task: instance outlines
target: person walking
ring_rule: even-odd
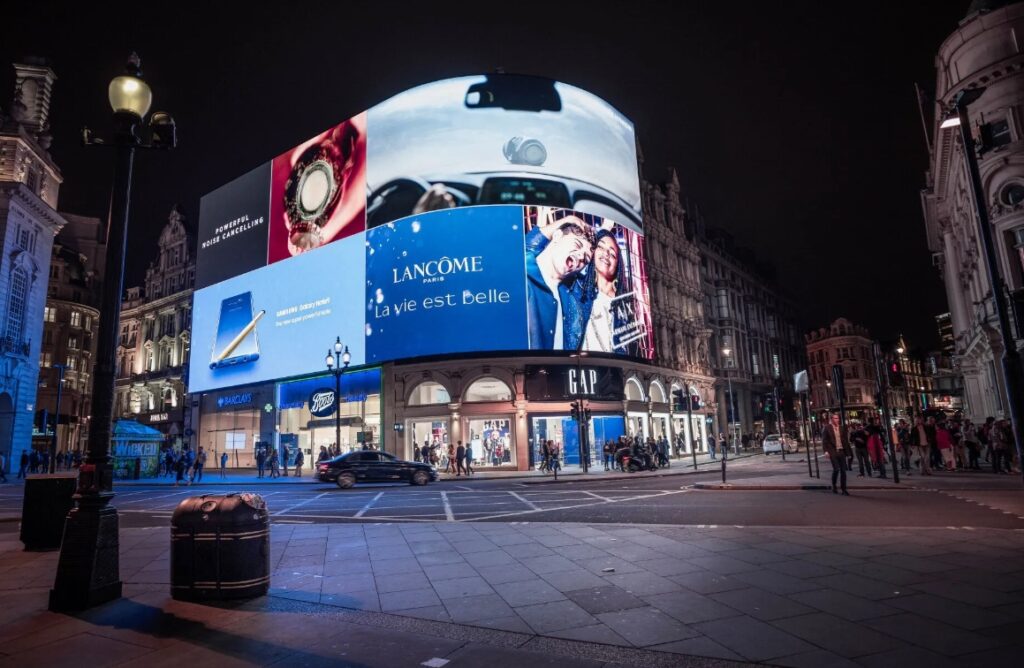
[[[712,435],[708,435],[708,448],[710,459],[715,460],[716,458],[716,438]],[[718,437],[718,441],[723,443],[724,448],[724,436],[720,433]]]
[[[257,478],[264,478],[265,468],[266,452],[264,448],[261,447],[257,449],[255,457],[257,468]]]
[[[548,467],[553,473],[555,481],[557,479],[558,472],[560,469],[559,447],[551,440],[547,441],[549,461]]]
[[[280,457],[282,472],[283,477],[288,477],[288,460],[289,454],[288,449],[286,445],[282,444],[280,448]]]
[[[472,448],[472,442],[466,445],[464,461],[465,461],[465,470],[467,476],[473,474],[472,466],[474,454]]]
[[[962,436],[962,441],[967,452],[967,468],[970,470],[980,470],[979,460],[980,458],[980,446],[975,425],[967,418],[963,424],[961,432]]]
[[[910,442],[921,469],[922,475],[932,475],[930,463],[930,450],[935,438],[935,431],[933,427],[925,423],[923,418],[919,414],[915,419],[915,424],[910,433]]]
[[[457,444],[455,452],[456,472],[457,477],[461,476],[465,471],[464,464],[466,449],[463,445],[461,439]]]
[[[838,494],[840,488],[843,495],[849,496],[847,488],[846,461],[851,455],[849,441],[846,431],[842,429],[840,417],[837,412],[831,415],[829,424],[822,431],[822,449],[829,458],[832,465],[832,490],[834,494]],[[840,484],[837,489],[837,480]]]
[[[0,452],[0,482],[4,483],[8,482],[6,475],[6,466],[7,462],[6,458],[2,452]]]
[[[177,487],[185,478],[187,467],[187,462],[183,452],[175,458],[174,466],[175,474],[175,479],[174,486]]]
[[[17,475],[19,479],[25,478],[27,469],[29,464],[29,457],[28,453],[23,449],[19,461],[19,471]]]
[[[455,452],[455,444],[450,442],[448,445],[446,453],[445,473],[456,473]]]
[[[280,477],[280,470],[279,461],[274,448],[270,448],[268,451],[267,456],[270,467],[270,478],[273,479]]]
[[[304,463],[304,454],[302,448],[299,448],[296,453],[294,465],[295,477],[300,479],[302,476],[302,470]]]
[[[876,418],[870,418],[868,426],[866,430],[868,435],[867,445],[868,455],[870,459],[869,465],[879,472],[879,477],[884,479],[887,478],[885,465],[886,457],[884,444],[883,431]]]
[[[942,468],[947,471],[952,471],[956,469],[953,439],[947,423],[944,420],[935,425],[935,435],[936,447],[939,453]]]
[[[868,433],[861,423],[854,423],[852,432],[849,437],[854,449],[859,469],[858,477],[865,477],[865,470],[870,478],[872,474],[872,470],[868,453]]]
[[[225,480],[226,476],[226,471],[228,460],[228,455],[226,451],[221,454],[220,459],[220,478]]]
[[[615,444],[610,440],[606,440],[603,449],[603,462],[605,471],[609,471],[614,466]]]
[[[200,446],[196,455],[192,475],[192,481],[197,482],[201,482],[203,470],[207,460],[207,454],[203,446]]]
[[[992,464],[993,472],[997,474],[1002,473],[1008,474],[1012,472],[1012,461],[1010,455],[1010,443],[1011,437],[1007,432],[1008,430],[1004,428],[1004,420],[994,421],[990,429],[989,438],[991,443],[992,453]]]

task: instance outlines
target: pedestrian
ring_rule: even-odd
[[[930,463],[930,449],[935,437],[935,432],[934,427],[925,423],[923,417],[919,415],[915,419],[915,424],[910,434],[910,440],[914,453],[918,460],[923,475],[932,475]]]
[[[867,448],[870,461],[869,465],[879,472],[879,478],[887,478],[885,465],[886,457],[884,445],[883,431],[878,423],[876,418],[869,418],[869,423],[866,430],[868,435],[867,444]]]
[[[428,464],[432,464],[431,459],[431,450],[430,445],[426,443],[422,446],[421,453],[421,458],[423,462]]]
[[[713,435],[709,435],[707,441],[708,439],[708,450],[710,457],[710,459],[715,460],[716,458],[716,439]],[[718,440],[724,442],[724,437],[720,432]]]
[[[221,454],[220,459],[220,478],[225,480],[226,476],[226,471],[228,460],[228,455],[226,451]]]
[[[270,465],[270,478],[273,479],[280,477],[280,471],[279,462],[275,448],[269,448],[267,454]]]
[[[465,452],[465,469],[467,476],[473,473],[472,466],[474,454],[473,456],[472,443],[468,443],[466,447]]]
[[[183,452],[176,457],[174,464],[174,469],[176,475],[174,485],[177,487],[184,480],[187,467],[186,459]]]
[[[541,441],[540,456],[541,461],[539,469],[545,473],[549,472],[550,458],[550,453],[549,448],[550,440]]]
[[[28,453],[24,450],[22,450],[19,461],[19,471],[16,478],[25,478],[26,474],[29,464],[29,457]]]
[[[610,439],[605,442],[603,449],[603,456],[604,470],[609,471],[614,465],[615,445]]]
[[[978,434],[979,442],[982,446],[984,450],[985,463],[990,463],[993,449],[991,439],[991,433],[992,427],[996,418],[989,416],[977,433]]]
[[[908,423],[904,420],[900,418],[896,430],[896,440],[899,445],[900,453],[900,466],[903,473],[909,474],[911,467],[911,433]]]
[[[936,424],[935,431],[936,447],[939,452],[941,465],[946,471],[952,471],[956,469],[953,439],[948,427],[948,423],[944,420]]]
[[[295,477],[300,478],[302,477],[302,470],[304,462],[304,455],[303,451],[300,447],[296,452],[296,456],[294,464],[295,473]]]
[[[3,453],[0,451],[0,482],[4,483],[8,482],[6,475],[6,465],[7,461]]]
[[[840,416],[837,412],[831,415],[830,422],[824,429],[822,433],[822,449],[828,456],[832,465],[832,490],[835,495],[841,490],[843,495],[849,496],[847,488],[846,461],[851,455],[848,435],[841,425]],[[840,486],[837,489],[837,478]]]
[[[265,466],[266,452],[264,448],[259,447],[256,452],[257,478],[264,478]]]
[[[464,471],[464,463],[466,451],[465,447],[463,445],[460,439],[455,450],[456,472],[457,477],[461,476]]]
[[[868,433],[858,421],[852,424],[853,429],[849,436],[851,442],[853,446],[859,469],[858,477],[864,477],[866,470],[868,478],[872,476],[872,470],[868,453]]]
[[[445,473],[454,473],[456,468],[455,459],[455,448],[454,444],[450,442],[448,445],[446,453]]]
[[[197,452],[193,468],[192,481],[200,482],[202,478],[202,473],[207,460],[207,454],[203,447],[199,446],[198,452]]]
[[[39,465],[39,456],[38,452],[33,449],[29,455],[29,473],[33,474],[37,473]]]
[[[316,462],[318,464],[322,462],[327,461],[330,457],[326,447],[321,445]]]
[[[288,477],[288,459],[289,455],[287,446],[282,443],[280,450],[281,450],[280,455],[282,469],[282,473],[283,477]]]
[[[975,426],[969,419],[965,419],[961,432],[962,441],[967,452],[967,468],[970,470],[980,470],[979,460],[980,458],[980,446]]]
[[[994,473],[1006,473],[1008,474],[1012,472],[1012,462],[1010,454],[1010,441],[1012,437],[1004,426],[1005,420],[994,421],[991,425],[989,437],[992,449],[992,467]]]
[[[557,479],[558,471],[560,468],[559,447],[551,440],[547,441],[549,457],[549,469],[553,472],[555,481]]]

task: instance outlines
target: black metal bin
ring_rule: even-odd
[[[260,495],[251,493],[233,493],[225,495],[205,495],[186,498],[179,504],[172,517],[171,538],[171,593],[173,598],[181,600],[214,600],[248,598],[266,595],[270,580],[270,563],[269,523],[266,503]]]

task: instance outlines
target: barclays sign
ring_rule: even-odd
[[[253,396],[253,392],[247,392],[245,393],[240,393],[222,396],[217,399],[217,403],[218,409],[230,408],[248,405],[252,403]]]

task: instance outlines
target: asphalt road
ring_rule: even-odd
[[[718,481],[720,473],[711,471],[694,475],[608,480],[584,480],[541,485],[538,480],[447,480],[424,487],[391,484],[363,485],[346,491],[329,484],[280,484],[228,485],[176,488],[166,485],[120,487],[114,502],[124,527],[169,525],[173,510],[183,498],[193,495],[253,491],[265,496],[274,523],[429,521],[499,521],[526,522],[659,523],[676,525],[946,527],[1024,529],[1024,494],[1013,481],[986,477],[946,490],[907,487],[858,491],[848,498],[817,490],[695,490],[695,483]],[[0,512],[20,512],[21,486],[0,487]],[[766,475],[763,467],[754,465],[731,472],[730,481]],[[0,531],[16,531],[17,522],[0,523]]]

